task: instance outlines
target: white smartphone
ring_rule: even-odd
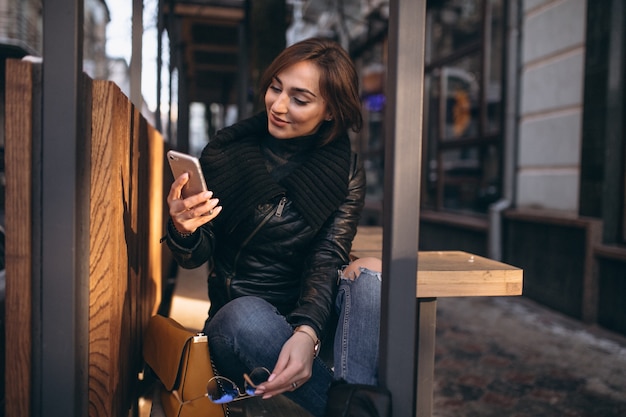
[[[182,190],[183,199],[207,190],[207,188],[202,170],[198,158],[187,154],[171,150],[167,152],[167,157],[170,167],[175,179],[186,172],[189,174],[189,180]]]

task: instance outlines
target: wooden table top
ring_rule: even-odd
[[[440,297],[485,296],[508,296],[521,295],[523,286],[523,270],[504,263],[461,251],[418,251],[417,296],[421,298]],[[359,257],[372,256],[382,258],[382,227],[360,226],[353,243],[352,254]]]

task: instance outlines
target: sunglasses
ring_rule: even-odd
[[[243,392],[231,379],[221,376],[216,376],[212,378],[207,382],[206,393],[201,396],[189,400],[183,401],[176,390],[172,392],[181,404],[187,404],[200,398],[208,397],[211,402],[218,404],[224,404],[252,397],[257,387],[268,380],[270,373],[265,367],[254,368],[249,374],[243,374],[244,382],[244,388]]]

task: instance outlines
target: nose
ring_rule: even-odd
[[[281,92],[276,98],[271,107],[271,109],[274,113],[279,114],[283,114],[287,113],[288,107],[288,101],[289,99],[287,95],[283,92]]]

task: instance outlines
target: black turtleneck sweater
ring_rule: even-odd
[[[265,164],[268,171],[276,182],[279,182],[293,171],[297,167],[301,165],[308,157],[310,153],[315,147],[315,135],[291,139],[277,139],[268,134],[261,140],[260,147],[262,153],[265,159]]]

